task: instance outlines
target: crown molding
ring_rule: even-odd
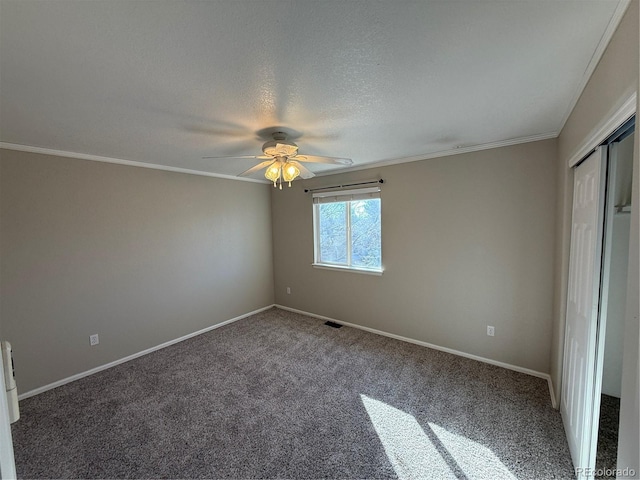
[[[452,149],[444,150],[412,156],[385,160],[353,167],[327,170],[322,172],[316,173],[316,176],[321,176],[332,175],[362,170],[418,161],[467,153],[528,143],[550,139],[558,137],[559,131],[535,135],[481,144],[457,147]]]
[[[624,98],[620,106],[609,116],[604,119],[600,124],[595,126],[575,152],[571,155],[567,161],[568,169],[574,166],[587,156],[613,133],[636,113],[637,95],[635,91]]]
[[[576,88],[572,98],[569,103],[560,125],[559,132],[563,129],[591,77],[611,40],[632,0],[619,0],[615,10],[603,34],[579,83]]]
[[[418,155],[387,160],[346,168],[333,169],[316,173],[315,176],[323,176],[381,167],[467,153],[489,149],[497,148],[539,141],[558,137],[559,131],[482,144],[466,146]],[[0,142],[0,149],[14,150],[40,154],[95,161],[145,168],[197,175],[221,178],[232,180],[266,184],[266,181],[261,180],[182,168],[108,157],[52,149],[4,142]]]
[[[47,155],[78,159],[136,167],[202,176],[221,178],[230,180],[266,184],[266,181],[229,175],[170,166],[149,163],[88,154],[58,150],[47,148],[18,144],[4,142],[0,142],[0,149],[5,149]]]

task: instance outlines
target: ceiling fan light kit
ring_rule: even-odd
[[[265,170],[265,177],[274,183],[274,187],[278,186],[278,180],[279,182],[280,189],[282,189],[282,181],[288,182],[290,188],[291,186],[291,182],[300,175],[300,170],[296,164],[298,162],[291,161],[284,157],[279,157]]]
[[[206,159],[225,158],[253,158],[263,161],[237,176],[244,176],[252,174],[266,167],[264,176],[273,183],[275,187],[279,186],[282,190],[282,181],[287,182],[291,188],[291,182],[298,177],[305,179],[316,175],[298,162],[302,162],[343,165],[348,166],[353,163],[351,159],[308,155],[298,156],[298,146],[293,142],[287,139],[287,133],[277,131],[272,134],[273,138],[262,145],[263,156],[213,157],[202,157]]]

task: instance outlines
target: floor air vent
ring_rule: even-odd
[[[342,326],[343,325],[330,321],[328,321],[324,324],[333,328],[341,328]]]

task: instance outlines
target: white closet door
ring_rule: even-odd
[[[593,430],[595,368],[602,251],[604,203],[604,195],[606,176],[606,148],[600,147],[575,169],[570,257],[562,389],[561,412],[574,465],[580,478],[588,478],[581,474],[580,469],[594,469],[595,457],[591,458],[591,444],[596,441]]]
[[[0,355],[0,479],[4,480],[17,478],[16,473],[12,440],[9,413],[6,397],[5,389],[4,370],[5,370],[2,355]]]

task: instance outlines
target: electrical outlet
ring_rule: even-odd
[[[287,294],[291,294],[291,289],[290,287],[286,287],[286,292]]]
[[[487,335],[490,336],[495,336],[495,327],[493,326],[487,326]]]
[[[90,345],[93,346],[99,344],[99,335],[97,334],[93,334],[95,335],[90,335]]]

